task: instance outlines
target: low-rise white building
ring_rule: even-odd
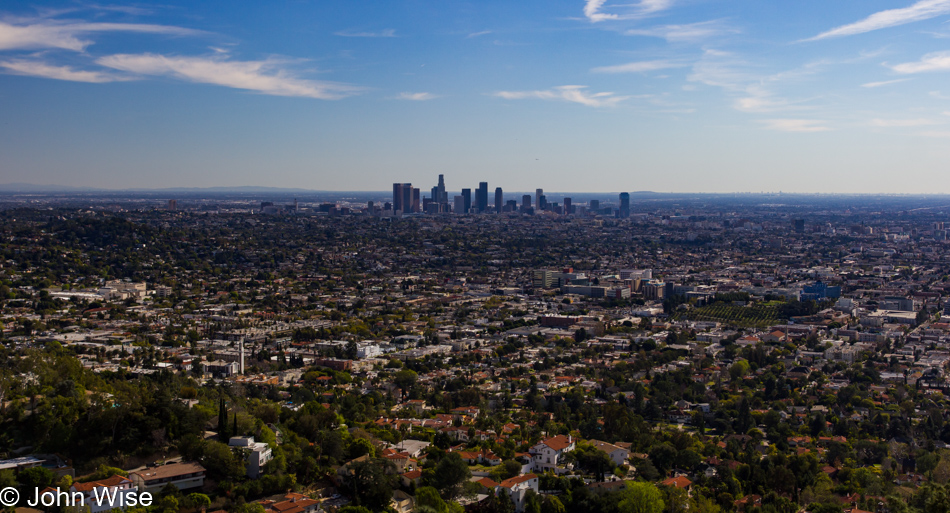
[[[251,478],[256,478],[260,476],[263,466],[273,458],[272,454],[272,450],[267,443],[259,442],[255,442],[254,437],[250,436],[236,436],[230,438],[228,445],[231,447],[241,448],[247,450],[246,465],[247,476]]]

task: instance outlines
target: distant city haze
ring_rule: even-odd
[[[528,193],[537,204],[536,189],[582,193],[599,191],[858,193],[950,193],[946,172],[950,163],[950,2],[939,0],[861,0],[766,3],[749,0],[645,0],[612,3],[598,0],[450,3],[394,1],[232,4],[180,1],[107,5],[40,1],[0,5],[0,183],[119,189],[150,189],[254,186],[323,191],[388,191],[393,183],[413,183],[427,197],[437,175],[446,174],[448,192],[471,188],[473,204],[495,206],[495,187]]]

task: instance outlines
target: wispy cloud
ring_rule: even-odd
[[[491,34],[494,31],[490,30],[484,30],[482,31],[474,32],[467,35],[466,37],[469,38],[474,38],[485,35]]]
[[[950,13],[950,0],[921,0],[908,7],[881,11],[871,15],[864,19],[857,22],[837,27],[805,40],[812,41],[835,37],[854,35],[923,20]]]
[[[112,32],[130,32],[175,35],[179,36],[201,34],[201,31],[172,26],[144,24],[110,23],[64,22],[48,20],[36,20],[25,24],[16,24],[0,22],[0,50],[37,49],[62,49],[76,51],[82,51],[94,42],[87,37],[90,33]]]
[[[628,35],[632,35],[663,38],[670,42],[674,42],[695,41],[723,35],[729,33],[737,33],[739,30],[725,26],[720,20],[712,20],[710,21],[678,25],[664,25],[640,29],[631,29],[623,32]]]
[[[0,67],[12,74],[39,77],[67,81],[91,83],[104,83],[117,81],[130,80],[131,78],[95,71],[77,70],[67,66],[57,66],[38,61],[20,60],[11,60],[9,61],[0,61]]]
[[[686,63],[668,60],[651,60],[649,61],[638,61],[617,65],[591,68],[591,72],[598,73],[608,73],[612,74],[621,73],[640,73],[665,69],[685,67],[690,65]]]
[[[251,61],[233,61],[219,56],[209,57],[186,57],[168,56],[148,54],[121,54],[108,56],[97,59],[97,63],[106,67],[134,74],[156,76],[166,76],[191,82],[210,84],[253,91],[267,95],[305,97],[332,100],[360,93],[360,88],[345,84],[301,79],[295,77],[287,70],[281,67],[282,62],[275,60]]]
[[[494,96],[510,100],[519,99],[537,99],[567,101],[593,107],[613,107],[629,97],[623,96],[618,96],[611,92],[589,93],[585,90],[588,86],[566,85],[547,90],[529,91],[502,91],[494,93]]]
[[[759,88],[751,88],[748,90],[749,96],[736,99],[733,105],[736,110],[752,113],[774,112],[791,108],[790,102],[783,98],[776,98],[769,92]]]
[[[334,33],[335,35],[345,37],[375,38],[392,38],[397,37],[394,29],[385,29],[378,32],[372,32],[340,31]]]
[[[866,83],[861,85],[861,87],[866,88],[876,88],[907,81],[911,79],[908,78],[898,79],[885,81],[873,82]]]
[[[918,133],[918,135],[926,137],[937,138],[950,138],[950,131],[926,131]]]
[[[687,78],[691,82],[696,82],[721,88],[726,92],[737,97],[732,106],[738,110],[751,113],[774,112],[782,110],[802,110],[810,108],[806,105],[807,100],[791,100],[777,96],[775,89],[808,79],[833,63],[826,61],[814,61],[792,69],[768,75],[764,75],[755,71],[756,66],[731,53],[707,49],[701,59],[694,63],[692,71]]]
[[[937,52],[930,53],[923,56],[920,61],[899,64],[889,67],[896,72],[903,74],[910,74],[934,71],[943,71],[950,70],[950,51]]]
[[[415,93],[405,92],[401,92],[397,97],[397,99],[415,101],[420,101],[431,100],[439,97],[428,92],[419,92]]]
[[[877,127],[913,127],[934,125],[939,124],[943,124],[938,121],[923,118],[915,119],[878,119],[870,120],[869,125]]]
[[[593,23],[611,20],[638,19],[668,9],[673,6],[675,0],[640,0],[634,4],[624,4],[621,6],[626,8],[633,7],[632,11],[621,14],[603,12],[606,0],[586,0],[583,10],[584,15]]]
[[[767,129],[788,132],[821,132],[831,130],[825,125],[823,121],[807,119],[769,119],[763,121]]]

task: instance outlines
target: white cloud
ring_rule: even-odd
[[[734,107],[738,110],[745,112],[755,113],[764,112],[772,112],[788,108],[790,103],[783,99],[773,99],[769,93],[763,91],[759,92],[753,90],[751,96],[737,99],[734,103]]]
[[[637,73],[688,66],[688,64],[674,61],[664,60],[652,60],[650,61],[639,61],[618,65],[597,67],[590,70],[595,73]]]
[[[861,87],[866,88],[875,88],[903,82],[911,80],[907,78],[902,78],[904,79],[899,79],[884,81],[866,83],[861,85]]]
[[[925,137],[940,138],[950,138],[950,131],[925,131],[917,134]]]
[[[333,33],[338,36],[347,37],[377,38],[390,38],[397,37],[395,33],[395,29],[385,29],[379,32],[364,32],[342,31]]]
[[[473,38],[478,37],[484,35],[490,34],[493,32],[490,30],[484,30],[482,31],[474,32],[467,35],[466,37],[469,38]]]
[[[428,92],[420,92],[416,93],[402,92],[397,97],[397,99],[416,101],[423,101],[437,98],[439,97]]]
[[[823,125],[824,122],[819,120],[799,119],[769,119],[763,121],[768,129],[789,132],[819,132],[828,131],[831,129]]]
[[[603,21],[614,20],[635,19],[644,17],[654,13],[669,9],[674,4],[674,0],[641,0],[631,6],[635,8],[633,12],[623,14],[609,13],[601,12],[607,0],[586,0],[583,13],[590,21],[595,23]],[[630,4],[624,4],[623,7],[630,7]]]
[[[908,7],[885,10],[873,14],[864,19],[857,22],[837,27],[805,40],[811,41],[834,37],[853,35],[928,19],[950,13],[950,0],[921,0]]]
[[[606,0],[587,0],[583,10],[584,14],[591,22],[595,22],[618,19],[617,14],[606,14],[599,12]]]
[[[910,74],[933,71],[941,71],[950,70],[950,51],[928,53],[923,56],[920,61],[915,62],[903,63],[889,67],[896,72],[904,74]]]
[[[547,90],[531,91],[501,91],[493,94],[494,96],[506,99],[538,99],[567,101],[593,107],[613,107],[628,98],[624,96],[617,96],[611,92],[589,93],[585,91],[587,86],[571,85],[566,85]]]
[[[942,123],[936,121],[922,118],[918,119],[890,119],[886,120],[877,118],[870,121],[870,125],[877,127],[912,127],[934,125]]]
[[[94,42],[83,36],[93,33],[108,32],[130,32],[175,35],[192,35],[202,33],[195,30],[171,26],[143,24],[109,23],[59,22],[47,20],[17,25],[0,21],[0,50],[31,49],[45,49],[50,48],[81,51]]]
[[[105,83],[130,79],[128,78],[95,71],[76,70],[66,66],[56,66],[37,61],[18,60],[0,61],[0,67],[12,74],[78,82],[95,83]]]
[[[191,82],[211,84],[253,91],[268,95],[306,97],[321,99],[337,99],[359,93],[360,88],[344,84],[300,79],[293,76],[287,71],[279,67],[280,62],[274,60],[256,61],[232,61],[219,57],[180,57],[151,54],[119,54],[100,58],[96,62],[102,66],[135,74],[157,76],[167,76]]]
[[[641,29],[631,29],[623,32],[628,35],[634,35],[663,38],[670,42],[674,42],[693,41],[722,35],[728,33],[736,33],[737,30],[723,26],[721,22],[717,20],[680,25],[665,25]]]

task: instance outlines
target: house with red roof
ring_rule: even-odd
[[[128,494],[137,494],[138,490],[134,485],[132,479],[119,475],[114,475],[105,479],[81,483],[73,483],[70,487],[70,492],[78,492],[83,494],[83,505],[88,506],[91,513],[97,513],[117,508],[126,503]]]
[[[558,468],[562,461],[565,454],[576,449],[576,444],[570,435],[559,435],[543,440],[530,449],[532,470],[543,472],[550,470],[556,473],[563,473],[571,469]]]
[[[527,492],[532,489],[537,494],[539,481],[538,476],[532,473],[523,475],[504,480],[499,484],[498,489],[510,497],[515,506],[515,511],[519,513],[524,511]]]

